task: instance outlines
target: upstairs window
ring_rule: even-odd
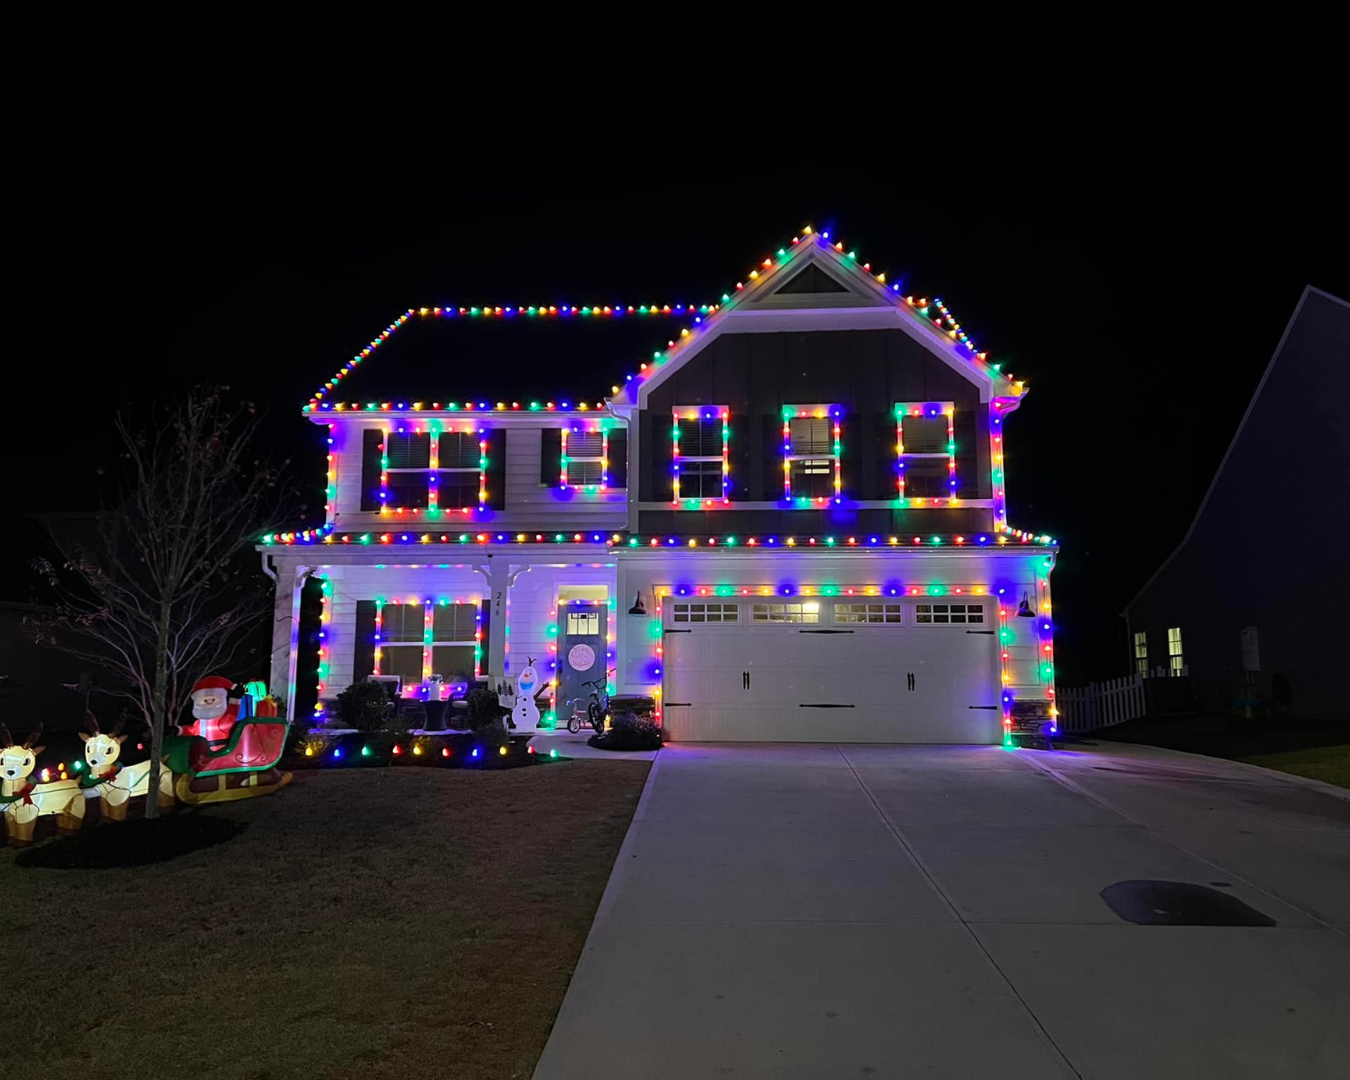
[[[920,503],[925,500],[941,501],[956,498],[956,447],[954,433],[954,404],[950,402],[908,403],[895,405],[897,425],[897,496],[902,501],[913,500]]]
[[[433,516],[441,509],[471,509],[486,505],[487,431],[471,427],[459,431],[439,430],[440,424],[433,423],[429,429],[386,429],[383,434],[380,480],[380,513],[421,510]]]
[[[786,406],[783,411],[784,497],[789,501],[818,502],[839,499],[842,486],[840,424],[842,410],[837,407],[819,405],[815,406]]]
[[[1133,646],[1135,670],[1140,675],[1148,675],[1148,655],[1147,636],[1145,631],[1138,631],[1133,634]]]
[[[678,506],[683,501],[689,509],[712,500],[728,501],[729,411],[725,406],[687,406],[673,409],[672,503]]]
[[[1181,628],[1173,627],[1167,629],[1167,640],[1169,667],[1169,673],[1173,676],[1180,676],[1184,674],[1185,664]]]
[[[422,509],[428,507],[430,496],[430,463],[431,445],[429,433],[424,431],[386,430],[384,436],[384,448],[381,466],[381,509]]]
[[[560,481],[564,487],[573,487],[602,492],[607,486],[608,454],[608,437],[606,432],[597,425],[576,424],[562,429],[561,448]]]

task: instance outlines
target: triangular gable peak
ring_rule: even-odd
[[[830,329],[902,329],[964,377],[980,386],[984,399],[1004,399],[1006,407],[1014,407],[1026,390],[985,361],[984,354],[975,352],[955,329],[946,330],[913,300],[886,283],[885,274],[874,274],[868,264],[862,264],[838,242],[831,243],[827,235],[808,230],[775,258],[766,258],[715,313],[685,331],[616,392],[611,404],[621,410],[642,405],[648,394],[724,333],[821,329],[827,320]]]

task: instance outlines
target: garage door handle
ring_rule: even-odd
[[[856,706],[852,704],[818,703],[800,703],[798,707],[805,708],[836,709],[837,708],[853,708]]]
[[[829,629],[818,629],[814,630],[799,630],[798,632],[804,634],[852,634],[856,631],[851,630]]]
[[[692,705],[692,703],[665,701],[665,707],[687,707]]]
[[[691,629],[674,629],[667,628],[662,631],[666,634],[686,633],[690,633]]]
[[[989,711],[997,710],[1000,706],[990,705],[979,706],[969,705],[967,709],[978,710],[991,710]]]
[[[966,630],[965,633],[967,634],[994,635],[995,631],[991,630]]]

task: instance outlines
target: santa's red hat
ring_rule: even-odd
[[[221,676],[209,676],[199,680],[193,687],[191,693],[195,694],[200,691],[216,689],[230,691],[235,685],[234,680]]]

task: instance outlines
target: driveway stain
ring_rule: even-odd
[[[1204,926],[1273,927],[1277,925],[1275,920],[1233,896],[1211,887],[1192,883],[1157,880],[1127,880],[1115,883],[1102,890],[1100,895],[1109,908],[1122,920],[1138,925],[1157,926]]]

